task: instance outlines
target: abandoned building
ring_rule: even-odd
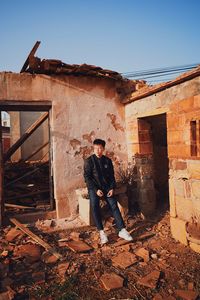
[[[1,224],[6,217],[7,209],[15,197],[14,193],[9,195],[9,182],[5,183],[2,177],[12,165],[19,170],[21,164],[23,170],[18,176],[23,177],[23,172],[32,173],[36,170],[25,167],[26,163],[33,160],[37,169],[45,166],[49,171],[43,193],[47,195],[49,208],[43,212],[27,213],[28,218],[65,218],[71,215],[81,214],[82,208],[80,198],[84,201],[83,159],[92,154],[93,149],[92,143],[95,138],[101,137],[106,140],[106,154],[112,158],[118,180],[126,181],[130,175],[134,176],[133,186],[129,190],[128,198],[123,190],[118,192],[122,199],[121,206],[125,209],[133,203],[137,203],[142,213],[148,216],[159,210],[170,209],[170,216],[171,231],[174,238],[184,244],[189,246],[195,251],[200,252],[200,241],[195,234],[195,228],[199,226],[200,220],[200,67],[188,72],[169,82],[153,86],[146,85],[144,81],[134,81],[123,78],[119,73],[88,65],[69,65],[57,60],[41,60],[34,56],[34,50],[30,55],[21,73],[0,72],[0,110],[10,113],[11,121],[10,136],[11,148],[3,151],[1,146],[1,179],[0,184],[1,216]],[[17,183],[17,174],[11,168],[11,174],[7,178],[12,181],[12,187]],[[28,197],[30,193],[21,189]],[[31,196],[41,193],[34,191]],[[28,206],[30,202],[26,201],[24,205]],[[27,181],[27,186],[34,185]],[[131,174],[126,173],[129,167]],[[3,196],[8,192],[8,198]],[[11,176],[13,171],[15,176]]]

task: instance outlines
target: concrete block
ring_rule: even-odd
[[[191,185],[192,189],[192,195],[197,198],[200,199],[200,180],[194,180],[196,181],[192,181]]]
[[[200,181],[200,160],[188,160],[187,163],[188,167],[188,171],[190,178],[195,179],[199,179]]]
[[[86,188],[81,188],[83,189],[78,189],[76,190],[76,194],[78,198],[79,210],[79,215],[82,220],[88,225],[94,225],[94,221],[92,215],[91,207],[90,205],[90,201],[88,197],[88,193]]]
[[[174,185],[175,195],[180,197],[184,197],[185,195],[184,185],[184,181],[180,179],[178,180],[175,179],[174,181]]]
[[[200,254],[200,245],[192,242],[190,242],[189,245],[192,250]]]
[[[170,217],[170,220],[171,232],[174,239],[181,242],[182,244],[187,245],[188,245],[188,242],[186,234],[186,221],[180,220],[182,219]]]
[[[186,197],[175,196],[176,210],[178,218],[179,218],[186,221],[190,221],[192,216],[193,216],[193,203],[190,199],[184,198]]]

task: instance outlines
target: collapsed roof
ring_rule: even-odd
[[[21,70],[21,73],[26,72],[34,74],[45,74],[50,76],[57,75],[87,76],[100,78],[107,79],[115,81],[116,86],[116,90],[121,100],[127,98],[134,92],[145,86],[146,86],[146,81],[142,80],[130,80],[124,77],[119,73],[115,71],[104,69],[100,67],[92,65],[85,64],[68,64],[56,59],[42,59],[34,56],[36,51],[40,44],[41,43],[37,41],[30,53]]]

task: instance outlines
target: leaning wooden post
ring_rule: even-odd
[[[1,110],[0,113],[0,226],[4,225],[3,224],[4,214],[4,206],[3,189],[3,148],[2,131],[2,127]]]

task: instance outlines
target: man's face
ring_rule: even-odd
[[[102,156],[104,151],[104,147],[101,145],[93,145],[94,149],[94,153],[97,157],[101,157]]]

